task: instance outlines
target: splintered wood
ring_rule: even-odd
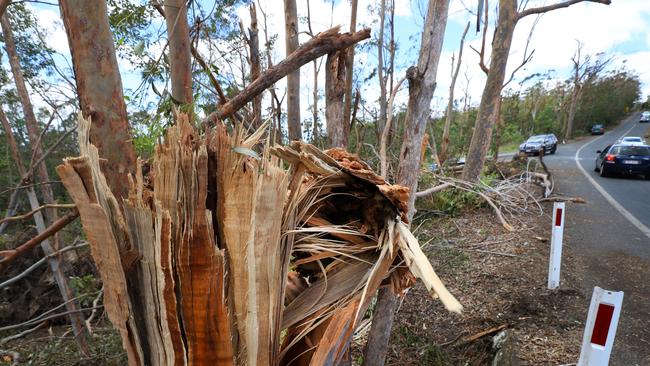
[[[131,365],[336,365],[348,350],[350,341],[378,288],[386,285],[401,294],[419,278],[450,312],[463,309],[438,278],[405,222],[408,189],[388,184],[357,157],[338,148],[324,152],[306,143],[269,147],[260,142],[264,130],[247,137],[241,129],[229,134],[223,124],[200,136],[182,114],[175,125],[168,129],[164,142],[157,147],[146,176],[141,166],[129,181],[129,197],[119,200],[113,195],[102,172],[97,149],[89,141],[90,121],[79,118],[80,157],[67,159],[56,169],[78,208],[97,268],[105,287],[105,307],[110,320],[119,331]]]

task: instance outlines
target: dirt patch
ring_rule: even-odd
[[[528,365],[576,363],[578,358],[589,298],[582,293],[579,275],[581,270],[570,249],[565,247],[563,255],[563,269],[560,289],[553,291],[547,289],[548,262],[551,218],[546,214],[533,214],[519,218],[521,222],[514,233],[505,232],[490,210],[485,209],[455,218],[421,218],[413,226],[421,225],[416,233],[422,244],[428,243],[424,249],[439,275],[464,306],[463,315],[449,314],[437,300],[431,299],[422,285],[418,284],[408,294],[402,303],[394,325],[387,365],[480,365],[491,364],[494,354],[492,339],[502,328],[507,329],[513,337],[521,364]],[[480,338],[476,335],[489,330],[495,330]],[[359,363],[361,353],[357,349],[355,360]]]

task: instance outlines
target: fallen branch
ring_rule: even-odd
[[[0,255],[4,256],[4,258],[0,260],[0,266],[5,266],[14,261],[14,260],[32,249],[43,241],[56,233],[71,222],[75,220],[79,215],[79,211],[75,209],[56,221],[50,226],[36,236],[12,250],[4,251],[0,252]]]
[[[30,328],[22,332],[12,335],[0,339],[0,345],[2,345],[10,341],[21,338],[37,330],[43,328],[46,324],[47,326],[47,322],[42,322],[32,328]]]
[[[452,184],[448,183],[443,183],[443,184],[432,187],[422,191],[416,193],[416,198],[421,198],[440,191],[452,186]]]
[[[77,249],[88,246],[88,243],[79,243],[81,244],[71,245],[63,248],[53,253],[42,258],[29,267],[18,275],[11,278],[1,283],[0,284],[0,289],[4,288],[16,282],[25,277],[32,272],[41,265],[47,262],[50,258],[58,255],[64,252]]]
[[[84,311],[88,311],[101,308],[105,306],[101,305],[100,306],[88,308],[84,308],[70,311],[67,311],[42,318],[38,319],[31,320],[21,323],[7,326],[3,327],[0,327],[0,331],[4,332],[4,331],[30,326],[38,322],[41,322],[53,319],[75,313],[79,313]]]
[[[346,48],[360,41],[370,37],[370,29],[367,28],[355,33],[339,33],[339,26],[320,33],[313,38],[302,45],[281,62],[265,71],[261,76],[252,82],[241,92],[203,120],[203,124],[213,126],[222,119],[230,116],[250,101],[256,96],[287,75],[309,62],[317,58],[335,51]]]
[[[539,201],[542,202],[570,202],[575,203],[586,204],[587,202],[584,198],[580,197],[555,196],[551,196],[553,197],[548,197],[540,199]]]
[[[490,251],[478,249],[466,249],[468,250],[482,253],[496,255],[510,257],[518,257],[518,256],[513,254],[500,252]]]
[[[460,344],[464,344],[472,342],[481,338],[487,335],[495,333],[507,327],[507,324],[503,324],[498,326],[497,326],[477,333],[471,336],[464,338],[463,339],[460,343]]]
[[[18,215],[4,218],[0,220],[0,224],[11,221],[15,221],[19,220],[28,219],[32,217],[36,213],[48,208],[73,208],[77,207],[73,204],[45,204],[35,209],[22,215]]]

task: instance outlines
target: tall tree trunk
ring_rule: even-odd
[[[298,140],[302,139],[302,134],[300,114],[300,67],[287,76],[287,110],[288,132],[289,140]],[[287,57],[299,47],[298,33],[298,25],[296,0],[284,0],[285,20],[285,35],[286,55]]]
[[[83,314],[79,310],[79,303],[74,298],[74,294],[68,283],[68,279],[63,270],[58,256],[51,256],[56,251],[47,239],[39,244],[45,255],[48,256],[48,263],[63,299],[66,305],[66,310],[70,312],[69,317],[75,338],[81,352],[85,356],[89,356],[90,352],[88,346]],[[20,157],[19,150],[7,117],[3,110],[0,108],[0,119],[17,169],[21,177],[25,176],[26,170]],[[34,210],[40,206],[36,193],[33,187],[28,187],[26,190],[31,209]],[[33,217],[38,233],[42,233],[46,228],[45,220],[41,212],[37,212]],[[3,30],[3,34],[7,37],[7,33]]]
[[[192,85],[191,56],[186,0],[164,0],[164,6],[165,12],[169,46],[169,61],[172,90],[172,96],[175,101],[181,104],[191,104],[193,100]]]
[[[128,189],[126,176],[135,171],[136,155],[129,128],[127,113],[112,35],[108,23],[106,1],[61,0],[60,5],[63,22],[68,36],[80,106],[84,117],[92,119],[92,127],[90,131],[91,142],[98,148],[100,156],[105,160],[104,170],[108,183],[116,197],[127,197]]]
[[[378,60],[377,69],[377,73],[380,89],[380,97],[379,102],[380,112],[376,127],[376,133],[379,138],[384,128],[386,121],[387,101],[386,80],[384,76],[383,64],[384,30],[385,26],[386,0],[381,0],[380,17],[380,25],[377,48],[377,54]]]
[[[21,104],[32,150],[34,161],[39,160],[43,153],[40,141],[41,132],[37,122],[27,88],[12,32],[11,26],[8,18],[5,14],[0,19],[6,49],[15,84]],[[53,203],[54,199],[52,189],[49,183],[50,179],[45,162],[42,162],[35,168],[36,176],[41,183],[40,190],[45,203]],[[56,218],[56,209],[51,209],[47,211],[47,222],[53,222]]]
[[[261,74],[261,69],[259,49],[259,35],[257,23],[257,13],[255,3],[251,3],[250,7],[251,25],[249,29],[249,44],[251,68],[251,80],[256,80]],[[253,98],[253,124],[256,128],[260,126],[262,122],[262,93]]]
[[[495,112],[496,114],[496,133],[493,150],[493,158],[495,162],[498,161],[500,147],[502,132],[503,134],[504,123],[503,119],[501,115],[501,107],[503,100],[501,96],[498,101],[497,107]]]
[[[407,78],[409,82],[409,97],[405,121],[404,136],[400,156],[400,163],[398,169],[398,183],[409,188],[411,193],[409,197],[409,220],[413,217],[415,196],[421,163],[420,159],[422,147],[422,142],[430,112],[430,103],[435,90],[437,69],[442,47],[447,21],[449,0],[430,0],[428,7],[417,66],[410,67],[407,72]],[[373,323],[369,334],[364,357],[364,365],[384,365],[392,324],[397,303],[396,295],[388,288],[384,288],[379,291],[377,307],[373,316]]]
[[[352,104],[352,90],[355,46],[351,46],[347,51],[346,59],[347,71],[345,82],[345,89],[344,119],[344,123],[349,133],[351,124]],[[356,31],[358,0],[351,0],[351,13],[350,32],[353,33]]]
[[[564,139],[567,140],[571,139],[573,135],[575,114],[577,109],[578,102],[580,98],[581,92],[581,86],[576,82],[572,91],[568,114]]]
[[[348,130],[344,119],[343,108],[345,88],[346,70],[346,49],[328,54],[326,65],[326,119],[328,135],[328,140],[330,147],[339,147],[346,148],[348,141]]]
[[[500,0],[497,26],[492,44],[492,49],[490,66],[478,111],[475,125],[462,177],[469,181],[476,181],[480,175],[484,165],[492,137],[492,131],[497,117],[496,110],[505,77],[506,67],[515,27],[518,19],[517,10],[517,0]]]
[[[449,92],[449,98],[446,113],[446,117],[444,126],[440,152],[438,156],[441,164],[447,159],[448,155],[449,137],[450,129],[453,119],[453,113],[454,91],[457,78],[459,74],[460,68],[462,61],[462,57],[465,38],[469,29],[470,23],[468,23],[461,38],[458,56],[458,58],[455,69],[453,72]],[[453,57],[452,58],[452,67],[454,66]]]

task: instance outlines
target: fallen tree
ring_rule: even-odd
[[[399,294],[414,284],[416,278],[421,279],[431,294],[437,296],[448,310],[458,312],[463,308],[439,280],[406,223],[408,188],[389,184],[357,157],[341,149],[323,151],[299,141],[287,146],[259,146],[263,128],[248,137],[240,126],[229,135],[222,123],[200,136],[182,114],[175,125],[168,130],[164,142],[158,145],[147,176],[139,164],[135,177],[130,177],[128,198],[117,201],[101,171],[98,151],[89,141],[90,122],[80,117],[78,131],[81,157],[67,159],[56,169],[77,207],[103,284],[105,309],[113,325],[119,331],[131,365],[236,365],[335,365],[342,358],[377,289],[384,286]]]

